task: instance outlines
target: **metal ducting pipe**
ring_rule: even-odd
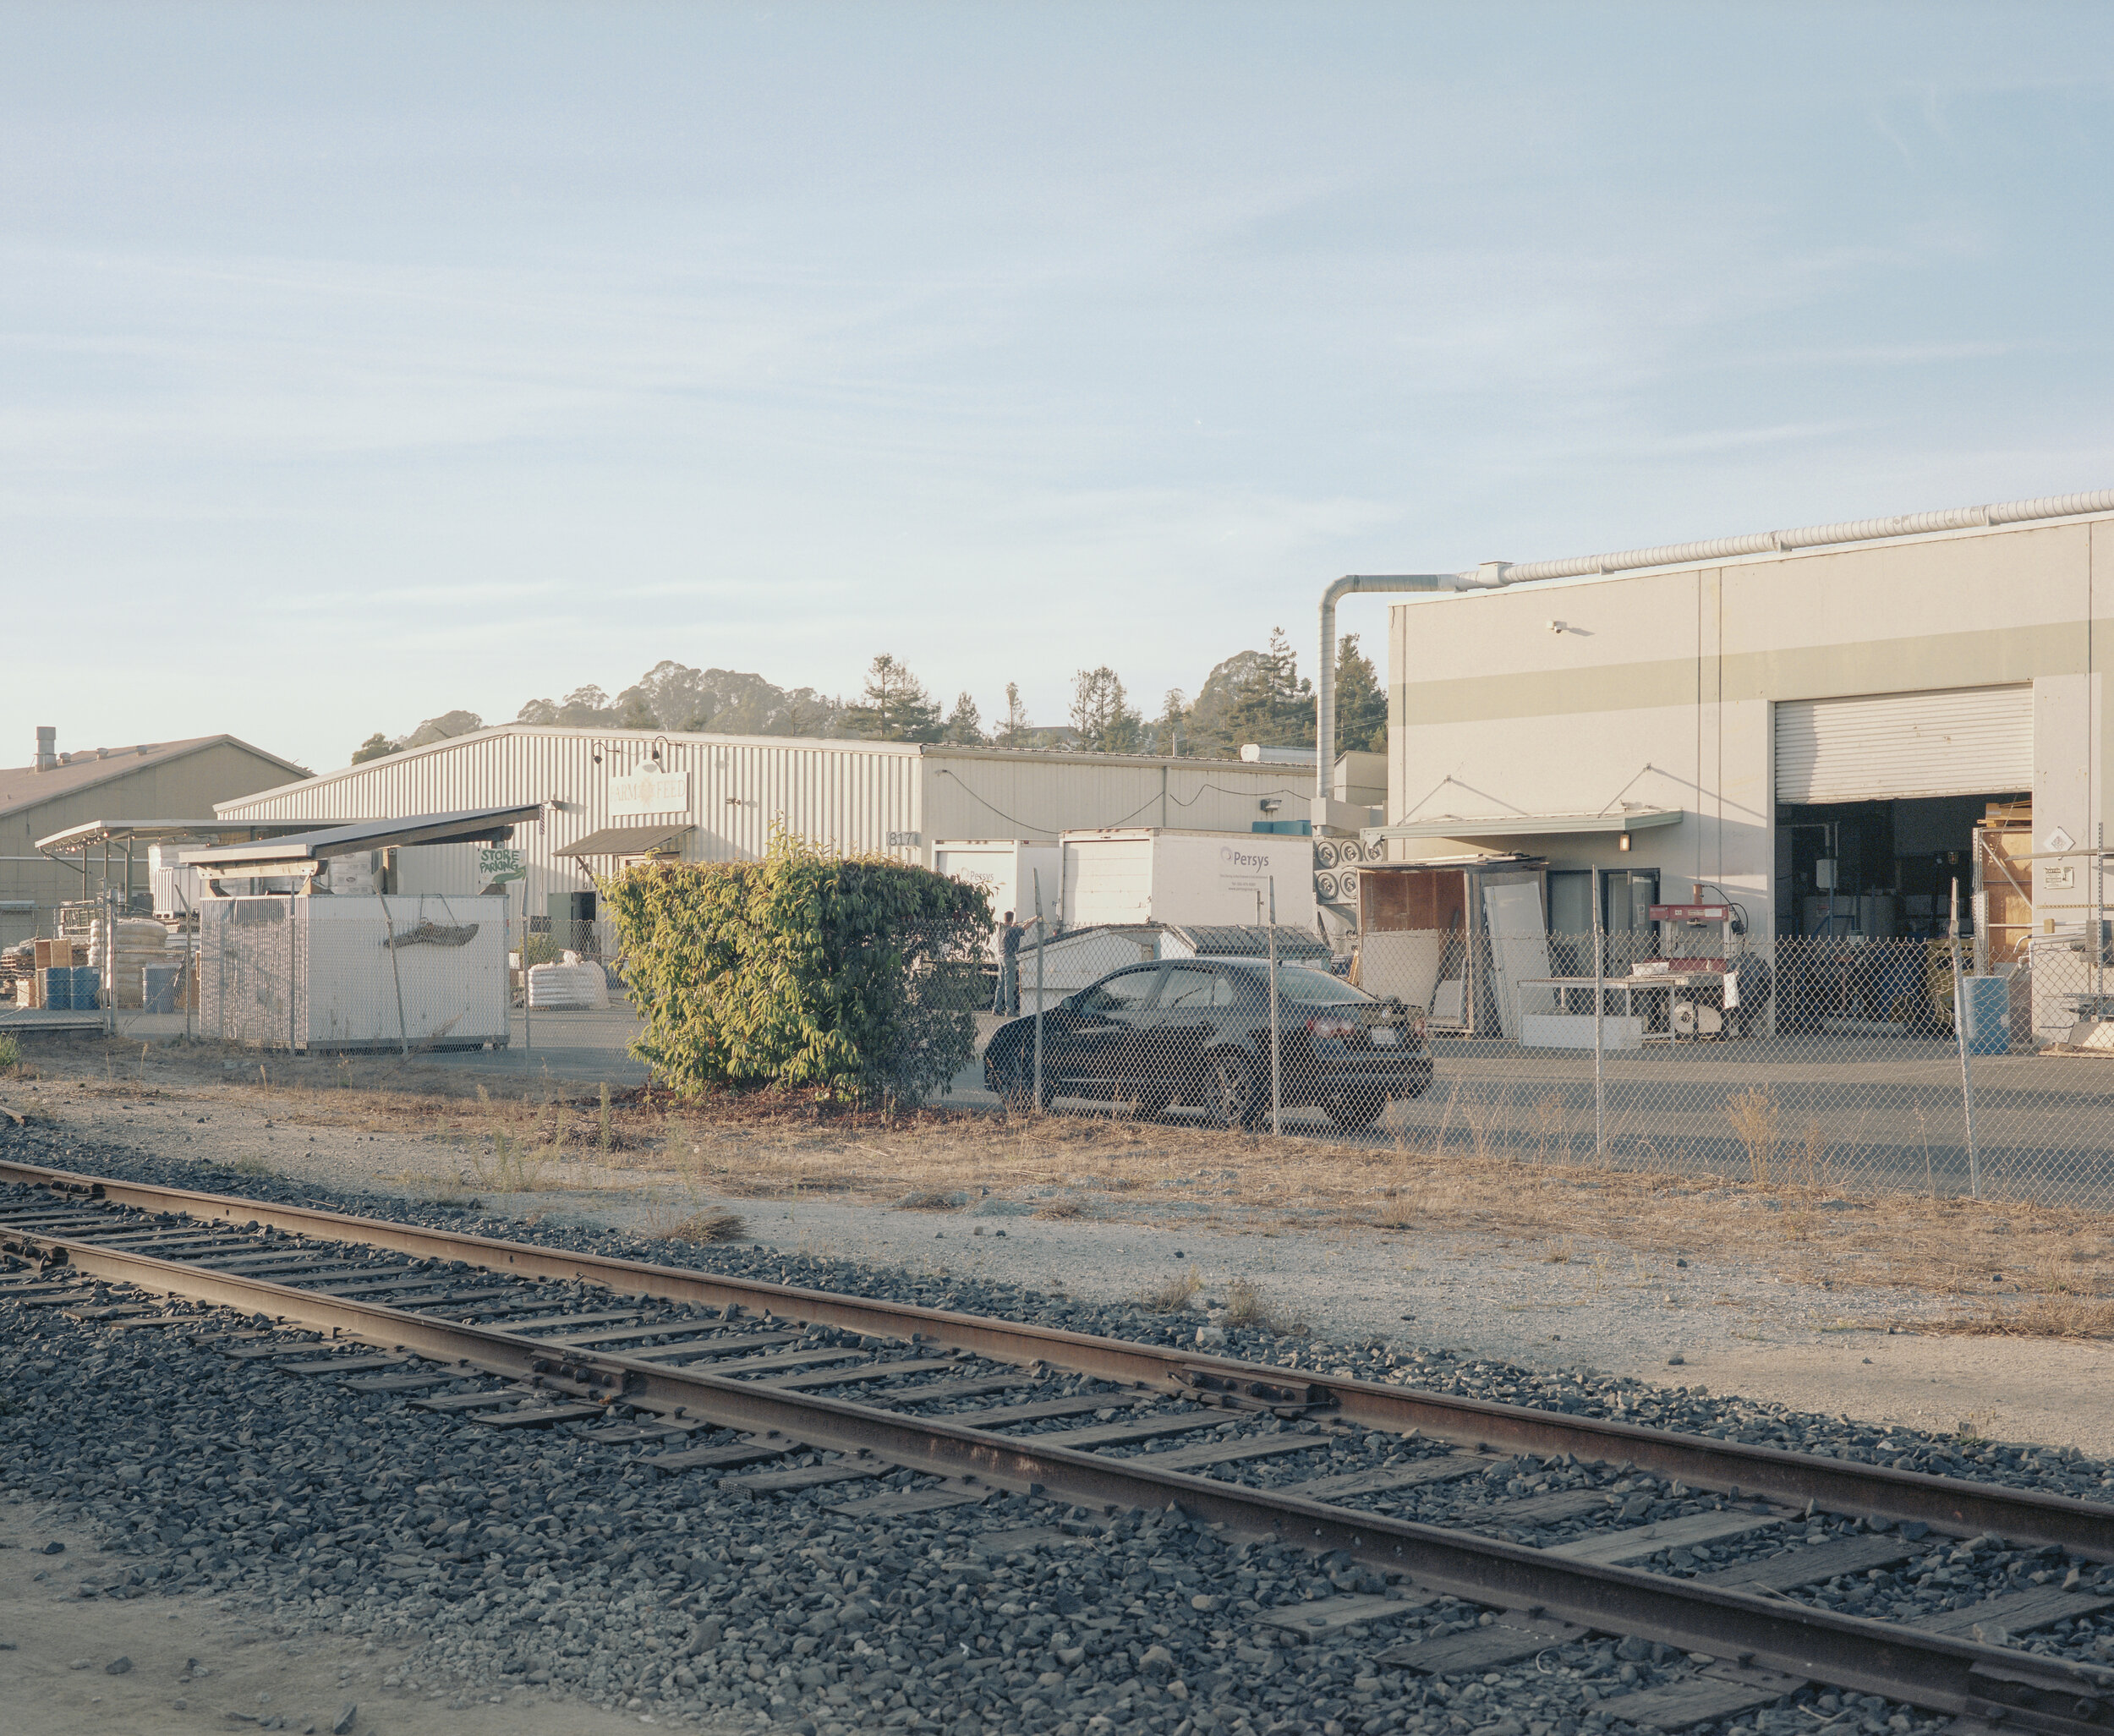
[[[1319,661],[1317,684],[1317,716],[1316,797],[1326,798],[1332,795],[1335,706],[1336,610],[1339,600],[1346,594],[1372,592],[1428,592],[1456,588],[1461,576],[1451,573],[1407,575],[1345,575],[1326,588],[1320,605]]]
[[[2103,490],[1957,509],[1947,509],[1886,518],[1866,519],[1587,556],[1520,564],[1489,563],[1468,583],[1483,585],[1492,582],[1508,584],[1829,545],[2114,511],[2114,490]]]
[[[1493,589],[1534,581],[1586,576],[1959,529],[1983,528],[2114,511],[2114,490],[2099,490],[1888,518],[1865,519],[1590,556],[1519,564],[1489,561],[1475,570],[1456,573],[1389,576],[1357,575],[1341,577],[1326,588],[1320,607],[1320,662],[1317,685],[1317,795],[1323,798],[1332,794],[1334,726],[1335,609],[1341,596],[1361,592],[1421,592]]]

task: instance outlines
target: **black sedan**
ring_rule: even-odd
[[[1133,1103],[1140,1114],[1156,1115],[1177,1104],[1202,1109],[1220,1125],[1253,1127],[1268,1119],[1270,1105],[1269,970],[1264,960],[1210,958],[1145,963],[1119,970],[1045,1010],[1043,1020],[1042,1107],[1058,1096]],[[1399,1001],[1378,999],[1320,970],[1280,964],[1279,973],[1281,1104],[1321,1105],[1339,1127],[1369,1129],[1392,1098],[1414,1098],[1427,1091],[1433,1074],[1420,1014]],[[1012,1019],[994,1032],[984,1055],[986,1084],[1010,1103],[1025,1107],[1034,1097],[1035,1018]]]

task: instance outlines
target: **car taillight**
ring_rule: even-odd
[[[1310,1035],[1327,1038],[1345,1038],[1354,1035],[1358,1028],[1355,1020],[1333,1016],[1317,1016],[1308,1018],[1306,1024]]]

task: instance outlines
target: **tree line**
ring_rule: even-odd
[[[807,687],[782,690],[753,673],[693,668],[666,659],[613,698],[597,686],[579,687],[561,700],[532,699],[521,708],[516,721],[586,728],[648,729],[683,733],[864,738],[1016,748],[1235,758],[1242,744],[1312,748],[1316,736],[1316,697],[1281,629],[1273,629],[1267,649],[1239,651],[1213,667],[1194,696],[1170,688],[1150,719],[1133,700],[1116,670],[1106,665],[1076,672],[1066,721],[1038,725],[1030,716],[1016,683],[1009,682],[989,725],[976,697],[964,689],[948,708],[892,653],[876,654],[858,696],[847,701]],[[1386,745],[1387,701],[1377,671],[1353,634],[1342,637],[1337,651],[1337,750],[1378,751]],[[375,732],[354,751],[354,764],[485,727],[477,714],[457,709],[425,720],[403,737]]]

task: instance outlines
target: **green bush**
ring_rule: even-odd
[[[717,1087],[822,1087],[857,1100],[920,1101],[973,1054],[974,1013],[984,1000],[983,958],[992,919],[985,891],[886,857],[830,857],[780,830],[763,860],[742,864],[638,864],[602,884],[601,895],[622,939],[627,983],[646,1028],[633,1049],[671,1088],[691,1095]]]
[[[570,945],[567,936],[544,931],[528,933],[521,949],[524,968],[559,961]]]

